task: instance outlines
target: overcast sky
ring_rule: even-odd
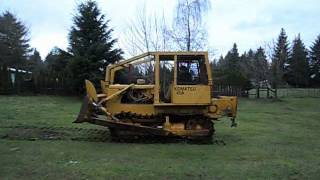
[[[206,21],[208,28],[210,46],[214,49],[216,56],[223,55],[231,48],[235,41],[238,45],[240,53],[250,48],[255,49],[259,46],[271,41],[277,37],[280,31],[281,27],[285,28],[290,40],[290,41],[299,33],[307,46],[311,45],[314,40],[320,33],[320,0],[212,0],[212,7],[207,16]],[[82,0],[0,0],[0,12],[8,10],[17,15],[29,28],[31,41],[30,45],[40,51],[42,58],[55,46],[65,49],[68,45],[67,35],[72,23],[72,15],[74,14],[76,6]],[[148,12],[164,12],[169,18],[174,12],[174,8],[175,4],[174,0],[97,0],[102,11],[110,21],[110,25],[115,29],[113,36],[121,41],[122,36],[131,19],[135,17],[136,10],[145,3]],[[117,46],[122,47],[121,42]]]

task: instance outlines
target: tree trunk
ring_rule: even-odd
[[[187,34],[188,32],[187,37],[187,51],[190,51],[191,47],[191,35],[190,20],[190,7],[188,4],[188,12],[189,10],[188,14],[187,18],[188,16],[187,21],[187,29],[188,27],[187,31],[188,30]]]

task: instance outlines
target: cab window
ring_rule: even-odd
[[[207,84],[208,82],[207,73],[205,63],[205,59],[203,55],[192,56],[180,55],[181,56],[177,56],[177,84],[180,85],[190,85],[203,84]]]

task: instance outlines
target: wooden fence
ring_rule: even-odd
[[[24,77],[24,74],[17,73],[13,81],[11,75],[7,72],[0,71],[0,94],[38,94],[61,95],[76,95],[71,90],[69,86],[62,79],[58,80],[49,78],[44,75],[40,76],[37,80],[30,78]],[[273,98],[275,97],[273,89],[260,88],[259,91],[256,89],[246,90],[242,88],[237,86],[217,84],[214,84],[211,92],[213,97],[222,96],[234,96],[243,97],[258,98],[256,97],[265,98]],[[320,97],[320,88],[282,88],[277,90],[277,95],[279,98],[290,97]]]
[[[277,94],[278,98],[282,98],[291,97],[295,98],[312,97],[316,98],[320,97],[320,89],[318,88],[279,88],[281,89],[277,89]],[[249,92],[249,97],[252,98],[256,98],[257,96],[257,90],[255,89],[251,89]],[[267,91],[264,90],[266,89],[259,89],[259,96],[262,98],[266,98],[267,96]],[[274,95],[273,96],[274,98]]]
[[[36,79],[31,76],[33,75],[24,74],[26,73],[16,72],[12,72],[0,70],[0,94],[37,94],[60,95],[68,95],[72,94],[70,87],[68,87],[65,83],[63,79],[57,80],[59,79],[54,79],[50,78],[45,75],[42,74],[38,75]]]
[[[248,91],[243,89],[244,88],[236,86],[228,85],[223,85],[215,84],[214,86],[213,84],[213,88],[212,95],[213,97],[220,96],[233,96],[244,97],[248,97]]]

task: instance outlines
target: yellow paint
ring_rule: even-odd
[[[217,118],[224,116],[232,117],[234,118],[236,117],[237,109],[237,97],[231,96],[221,96],[218,98],[213,98],[211,102],[211,104],[208,108],[208,115],[212,117]]]
[[[172,91],[171,90],[172,103],[175,104],[207,104],[209,105],[211,101],[211,97],[210,86],[206,85],[174,85]]]
[[[87,94],[91,101],[105,105],[103,109],[109,117],[110,116],[123,112],[129,112],[144,115],[169,114],[193,114],[191,113],[197,114],[201,113],[206,116],[215,119],[225,116],[235,118],[237,113],[237,97],[222,96],[217,98],[211,98],[211,89],[212,85],[211,68],[208,58],[208,52],[149,52],[129,59],[118,62],[120,63],[109,65],[106,69],[105,81],[101,81],[102,94],[97,94],[96,90],[91,82],[87,80],[85,81]],[[177,85],[177,55],[202,55],[205,60],[208,82],[206,85]],[[152,59],[156,62],[154,64],[155,84],[147,85],[142,85],[134,84],[130,85],[126,84],[114,84],[115,75],[117,71],[122,69],[130,64],[146,63],[146,60],[140,60],[147,56],[153,56],[153,58],[146,58],[150,60]],[[171,102],[169,103],[160,102],[160,62],[159,57],[164,55],[174,56],[174,76],[173,83],[171,87]],[[199,125],[196,125],[194,130],[186,130],[184,122],[169,121],[169,116],[166,116],[162,128],[174,134],[184,136],[199,136],[208,134],[208,130]],[[128,89],[138,90],[151,97],[153,97],[153,104],[132,104],[121,103],[121,99]]]
[[[97,102],[98,100],[97,93],[95,88],[93,84],[89,80],[85,80],[85,83],[87,94],[90,100],[94,100],[92,101]]]
[[[151,104],[121,104],[120,102],[116,101],[111,101],[106,104],[107,111],[113,114],[117,114],[123,112],[130,112],[139,114],[144,115],[154,115],[155,113],[155,109],[153,105]]]

